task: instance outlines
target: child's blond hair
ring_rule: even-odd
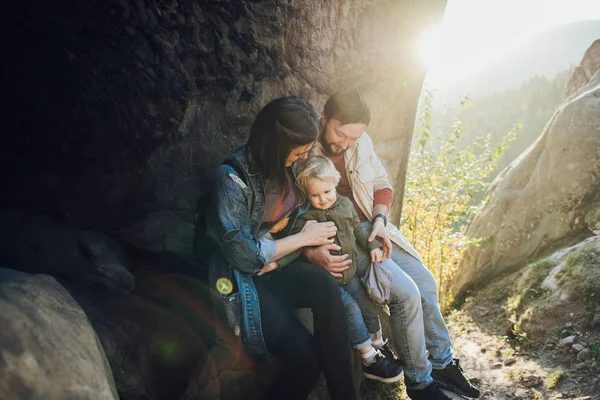
[[[319,155],[315,155],[308,158],[303,168],[298,175],[296,181],[297,186],[306,192],[306,186],[309,180],[315,178],[325,181],[333,182],[337,186],[341,178],[340,174],[335,167],[332,161],[326,157]]]

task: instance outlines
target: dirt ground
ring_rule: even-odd
[[[567,346],[561,345],[560,340],[564,335],[579,334],[579,341],[586,344],[600,342],[598,333],[582,332],[567,325],[558,336],[550,338],[543,343],[529,343],[523,346],[513,337],[506,334],[506,322],[504,309],[485,293],[481,293],[482,299],[475,299],[460,310],[451,312],[446,319],[452,335],[455,354],[468,377],[482,392],[481,399],[492,400],[530,400],[553,399],[600,400],[600,360],[578,361],[576,352]],[[364,398],[368,400],[398,399],[409,400],[402,385],[383,384],[376,382],[366,382],[363,392]],[[457,395],[446,392],[452,399],[464,399]]]
[[[482,391],[482,399],[494,400],[507,399],[559,399],[600,400],[600,362],[592,360],[582,361],[577,360],[575,351],[560,343],[552,344],[523,346],[502,331],[489,308],[480,306],[452,313],[447,319],[454,339],[454,348],[466,373]],[[599,337],[581,333],[580,337],[589,343],[597,341]],[[567,330],[564,335],[572,333]]]

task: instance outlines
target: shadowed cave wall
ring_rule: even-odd
[[[270,100],[283,95],[301,95],[320,108],[329,94],[341,89],[361,90],[372,105],[374,119],[369,131],[393,179],[398,194],[403,192],[403,180],[416,109],[425,71],[414,50],[422,28],[441,19],[446,1],[349,1],[321,2],[301,0],[279,1],[116,1],[34,2],[16,5],[3,17],[7,49],[4,67],[3,145],[1,149],[1,167],[4,186],[1,205],[4,209],[17,207],[52,215],[67,224],[100,231],[144,249],[190,255],[194,203],[218,163],[244,141],[255,113]],[[401,196],[395,196],[395,219],[399,215]]]

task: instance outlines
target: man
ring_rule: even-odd
[[[438,302],[437,284],[433,276],[424,265],[419,255],[403,235],[386,219],[392,203],[393,190],[387,178],[387,174],[375,153],[372,142],[365,130],[370,121],[370,112],[367,102],[356,92],[339,92],[329,97],[322,114],[320,134],[315,152],[326,156],[332,160],[342,177],[337,189],[339,193],[350,198],[364,226],[371,231],[370,241],[377,237],[388,244],[388,255],[394,262],[392,273],[396,288],[390,304],[390,323],[396,351],[403,365],[408,395],[412,399],[449,399],[438,388],[444,388],[469,397],[480,397],[480,391],[472,386],[463,374],[457,359],[453,359],[449,332],[441,314]],[[305,256],[314,264],[321,266],[336,277],[341,277],[341,272],[349,268],[348,255],[332,256],[330,250],[340,251],[339,246],[331,244],[304,250]]]

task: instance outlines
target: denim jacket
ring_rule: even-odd
[[[262,332],[258,295],[253,280],[254,271],[261,268],[271,260],[275,253],[275,241],[260,237],[260,227],[263,221],[266,206],[265,181],[260,175],[246,148],[242,147],[235,152],[230,161],[238,168],[223,163],[217,170],[212,196],[207,209],[207,233],[216,246],[216,253],[209,263],[209,287],[214,288],[219,278],[226,278],[236,283],[237,291],[227,296],[222,295],[233,313],[240,317],[242,343],[250,355],[266,360],[269,359]],[[296,216],[303,214],[311,204],[306,201],[298,206]],[[241,178],[236,171],[244,172]],[[287,226],[293,226],[293,220]]]

